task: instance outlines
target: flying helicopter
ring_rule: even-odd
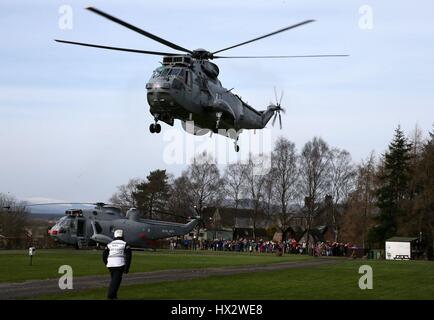
[[[200,225],[202,221],[198,210],[195,211],[189,222],[185,224],[179,223],[141,218],[137,208],[130,208],[125,215],[122,214],[121,208],[115,205],[100,203],[90,204],[86,203],[87,208],[73,208],[65,210],[65,215],[56,222],[47,232],[56,242],[74,246],[77,248],[99,244],[106,244],[113,241],[114,230],[121,229],[124,231],[124,238],[131,246],[139,248],[144,248],[153,247],[155,240],[179,236],[187,234]],[[170,215],[177,215],[161,211],[160,213]],[[29,207],[48,204],[38,204],[34,205],[26,205]],[[54,203],[58,205],[62,203]]]
[[[244,45],[314,22],[316,20],[307,20],[252,39],[211,52],[201,48],[193,50],[188,49],[146,31],[93,7],[88,7],[87,10],[173,49],[182,52],[160,52],[108,46],[55,39],[56,42],[105,49],[153,55],[163,56],[162,65],[155,69],[150,79],[146,85],[147,93],[147,99],[154,122],[150,124],[149,129],[150,133],[161,133],[160,121],[173,126],[176,119],[181,120],[183,129],[191,134],[202,135],[210,132],[220,134],[233,139],[235,151],[239,151],[238,141],[239,135],[244,129],[263,129],[274,115],[273,125],[278,115],[280,125],[282,129],[281,112],[285,111],[281,106],[281,100],[271,104],[264,110],[259,111],[242,100],[240,96],[225,88],[218,79],[219,69],[217,65],[209,60],[220,59],[301,58],[332,57],[344,57],[348,55],[307,55],[289,56],[285,55],[275,56],[221,56],[220,53]]]

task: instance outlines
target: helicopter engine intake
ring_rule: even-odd
[[[140,217],[140,215],[137,209],[135,208],[131,208],[127,211],[126,215],[127,219],[134,221],[139,221]]]

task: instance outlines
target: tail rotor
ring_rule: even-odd
[[[276,104],[271,103],[270,105],[274,110],[274,117],[272,121],[272,126],[274,127],[277,116],[279,119],[280,129],[282,129],[282,125],[281,112],[285,113],[285,109],[281,107],[281,103],[283,99],[284,93],[284,92],[282,89],[279,100],[278,97],[276,87],[274,87],[275,103]]]

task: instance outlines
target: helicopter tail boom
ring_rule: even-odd
[[[267,110],[262,112],[262,123],[263,129],[274,115],[274,118],[272,124],[274,126],[275,121],[278,115],[279,119],[280,127],[282,130],[282,124],[280,112],[284,112],[284,109],[279,105],[274,105],[272,104],[268,106]]]
[[[184,234],[186,234],[193,230],[196,226],[198,226],[201,221],[201,219],[200,218],[196,218],[194,219],[183,226],[183,230]]]

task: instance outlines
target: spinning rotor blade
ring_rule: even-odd
[[[276,104],[279,106],[277,95],[277,91],[276,86],[273,87],[275,98]]]
[[[315,58],[336,57],[347,57],[350,55],[293,55],[289,56],[213,56],[213,59],[220,59],[218,58],[227,59],[251,59],[276,58],[276,59],[283,58]]]
[[[240,43],[223,49],[213,52],[213,54],[214,54],[231,49],[237,47],[256,41],[273,35],[292,29],[315,21],[316,20],[307,20],[297,24],[283,28],[268,34],[255,38],[251,40]]]
[[[115,47],[98,45],[85,43],[75,42],[71,41],[59,40],[55,39],[56,42],[83,46],[92,47],[103,49],[115,50],[120,51],[131,52],[138,53],[155,55],[168,56],[175,56],[180,54],[173,53],[157,52],[153,51],[149,51],[133,49]]]
[[[31,204],[23,205],[27,207],[36,206],[41,206],[58,205],[91,205],[95,205],[95,203],[91,203],[77,202],[51,202],[47,203],[41,203]]]
[[[279,107],[281,104],[283,99],[284,93],[284,92],[282,89],[280,98],[279,103]],[[282,110],[285,114],[285,110],[283,109]]]
[[[275,124],[276,119],[277,115],[277,112],[275,112],[272,123],[272,126],[276,125]]]
[[[157,210],[153,210],[153,212],[154,212],[166,215],[177,217],[185,219],[188,219],[188,217],[177,214],[171,213],[165,211]]]
[[[282,125],[281,114],[279,111],[279,118],[280,128],[282,131]]]
[[[142,35],[151,39],[167,46],[173,49],[189,53],[190,53],[191,55],[192,51],[177,45],[169,41],[159,37],[146,31],[139,28],[121,20],[102,11],[93,7],[89,7],[85,9],[87,9],[105,18],[121,25]]]

